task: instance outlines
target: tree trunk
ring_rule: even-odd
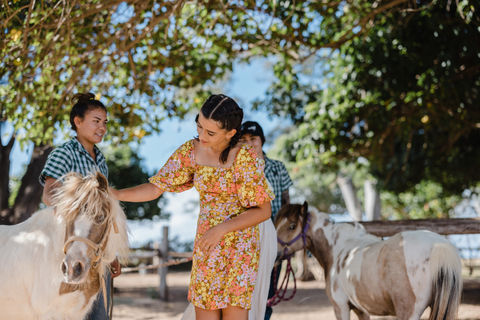
[[[476,195],[474,199],[470,200],[471,202],[472,200],[473,207],[478,217],[479,215],[480,217],[480,196],[478,195]]]
[[[10,171],[10,155],[15,141],[15,137],[13,134],[7,143],[4,147],[1,138],[1,129],[0,131],[0,224],[4,224],[8,221],[8,217],[10,213],[9,203],[8,203],[10,195],[9,181]]]
[[[376,220],[380,220],[381,216],[381,203],[380,199],[379,194],[376,189],[376,183],[370,180],[366,180],[364,183],[364,200],[366,220],[369,221]]]
[[[339,184],[342,195],[346,205],[347,210],[355,221],[362,221],[362,212],[360,203],[357,196],[355,188],[351,179],[343,176],[339,174],[337,178],[337,183]]]
[[[50,153],[53,148],[48,145],[35,145],[33,150],[31,159],[26,171],[22,179],[20,188],[16,197],[12,213],[10,217],[11,224],[17,224],[27,219],[38,209],[41,199],[43,189],[38,180],[40,174],[43,168],[49,153]]]

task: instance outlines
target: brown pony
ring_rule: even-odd
[[[349,223],[335,223],[329,219],[327,214],[308,209],[306,201],[303,205],[293,204],[284,206],[277,215],[275,224],[279,241],[278,251],[280,255],[290,254],[305,247],[312,253],[324,269],[327,294],[334,308],[336,318],[340,320],[350,320],[350,310],[354,311],[360,319],[369,319],[371,315],[396,315],[399,320],[419,319],[426,308],[431,307],[430,319],[454,320],[456,316],[462,291],[461,262],[456,248],[443,237],[435,233],[423,230],[403,232],[397,234],[386,241],[367,233],[359,224],[353,225]]]

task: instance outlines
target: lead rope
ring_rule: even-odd
[[[113,307],[113,278],[111,278],[110,290],[111,294],[110,304],[110,308],[108,308],[108,306],[107,301],[108,303],[107,296],[106,283],[105,274],[101,274],[101,284],[104,302],[104,306],[107,317],[111,320],[112,319]],[[112,218],[112,222],[114,231],[114,233],[119,233],[118,226],[117,226],[115,218]]]
[[[107,295],[106,284],[106,280],[104,274],[102,274],[100,279],[100,283],[102,291],[103,296],[104,304],[105,311],[107,316],[109,315],[109,312],[107,302]],[[111,319],[111,317],[109,317],[107,318]]]
[[[279,288],[278,287],[277,272],[278,264],[274,269],[274,284],[275,292],[274,296],[267,301],[267,306],[271,307],[278,304],[282,301],[287,301],[291,300],[295,296],[297,287],[296,286],[296,281],[295,274],[293,268],[291,264],[291,259],[294,254],[293,252],[287,256],[288,247],[295,242],[300,239],[302,239],[304,249],[306,246],[306,234],[310,224],[310,213],[307,212],[306,218],[306,222],[300,234],[290,241],[289,242],[285,242],[278,238],[277,239],[280,244],[284,246],[284,252],[280,261],[287,260],[287,265],[285,275]],[[288,286],[290,275],[293,275],[294,286],[292,294],[287,298],[285,298]]]
[[[287,301],[291,300],[295,296],[297,287],[296,286],[296,280],[294,271],[291,264],[291,258],[294,254],[289,254],[291,255],[281,260],[287,260],[286,272],[282,281],[280,287],[278,287],[277,268],[281,267],[281,264],[275,266],[274,271],[274,284],[275,292],[274,296],[267,301],[267,306],[270,307],[274,306],[278,304],[282,301]],[[285,296],[287,292],[288,284],[290,279],[290,275],[293,275],[294,286],[292,294],[287,298]]]

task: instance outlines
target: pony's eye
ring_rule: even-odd
[[[296,224],[295,223],[291,223],[289,226],[289,230],[295,230],[296,228]]]
[[[95,222],[98,224],[102,224],[104,222],[105,218],[102,214],[101,216],[99,216],[95,217]]]

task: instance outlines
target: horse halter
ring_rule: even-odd
[[[69,246],[72,242],[79,241],[84,243],[88,246],[93,249],[95,256],[92,266],[95,268],[103,256],[103,255],[110,232],[110,228],[113,224],[114,232],[119,233],[117,224],[114,218],[110,218],[107,222],[108,223],[112,222],[112,225],[106,228],[99,243],[96,243],[89,239],[85,237],[75,236],[70,237],[65,243],[63,248],[64,254],[66,254]]]
[[[278,272],[274,271],[274,278],[273,280],[275,291],[274,295],[267,301],[267,306],[271,307],[276,305],[282,301],[287,301],[293,299],[296,293],[296,281],[295,274],[293,268],[291,264],[291,259],[294,253],[294,252],[287,255],[288,247],[297,241],[301,238],[303,242],[303,247],[306,248],[306,234],[310,224],[311,215],[307,210],[306,222],[301,232],[293,239],[287,242],[284,241],[277,237],[277,241],[284,247],[284,251],[280,259],[282,261],[287,259],[287,264],[284,278],[281,283],[279,288],[278,285],[277,273]],[[290,275],[293,275],[294,287],[292,294],[288,297],[284,297],[286,296]],[[278,267],[278,264],[274,269],[275,271]]]
[[[277,236],[277,241],[284,247],[284,251],[281,259],[285,259],[293,255],[293,252],[288,255],[286,254],[288,250],[289,245],[290,246],[301,238],[303,242],[303,248],[307,247],[306,246],[306,234],[308,229],[310,225],[311,216],[309,211],[307,211],[306,218],[306,222],[302,229],[301,233],[299,233],[296,237],[291,240],[287,242],[285,242],[279,238]]]
[[[92,267],[96,268],[99,262],[103,257],[107,242],[110,233],[110,229],[113,225],[114,232],[118,234],[119,230],[114,217],[105,222],[109,224],[105,230],[99,243],[96,243],[85,237],[75,236],[70,237],[64,244],[64,253],[65,255],[70,244],[76,241],[79,241],[84,243],[88,246],[93,249],[95,256],[93,260]],[[107,305],[107,295],[105,275],[100,270],[98,271],[100,278],[100,286],[103,294],[104,304],[106,314],[108,314]]]

